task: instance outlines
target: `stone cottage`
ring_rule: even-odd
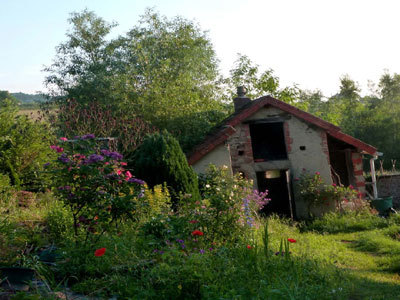
[[[188,158],[189,163],[197,173],[204,173],[209,164],[214,164],[218,166],[226,165],[233,173],[240,172],[247,178],[252,179],[254,183],[254,187],[261,191],[268,189],[271,200],[267,211],[295,217],[304,217],[308,214],[306,206],[296,192],[296,186],[293,181],[305,170],[311,174],[319,172],[327,185],[332,183],[355,186],[365,197],[365,180],[363,174],[363,156],[370,156],[373,171],[373,160],[378,154],[376,148],[342,132],[340,128],[315,116],[270,96],[266,96],[253,100],[246,98],[243,89],[238,88],[238,97],[234,99],[235,112],[209,134],[203,142],[195,148]],[[376,194],[376,185],[374,185],[374,194]]]

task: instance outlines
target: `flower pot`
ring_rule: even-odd
[[[392,203],[393,197],[391,196],[388,197],[378,198],[371,201],[371,205],[377,210],[378,210],[379,214],[383,215],[388,210],[393,207],[393,201]]]
[[[25,291],[29,290],[29,282],[33,280],[35,272],[33,269],[20,267],[4,267],[0,269],[0,278],[2,281],[1,287],[5,289],[9,289],[16,290]]]

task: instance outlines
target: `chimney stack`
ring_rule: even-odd
[[[240,86],[238,87],[237,88],[237,97],[233,99],[234,104],[235,112],[240,111],[242,107],[251,102],[251,99],[246,97],[245,96],[247,91],[245,87],[244,86]]]

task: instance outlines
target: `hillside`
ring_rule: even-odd
[[[20,92],[16,92],[18,93],[11,93],[11,95],[12,95],[22,103],[20,104],[27,104],[37,102],[42,102],[46,101],[46,98],[41,94],[28,94]]]

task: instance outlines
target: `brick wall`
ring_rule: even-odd
[[[365,179],[363,175],[363,169],[362,154],[356,152],[352,152],[351,155],[355,179],[355,182],[357,190],[365,197],[366,193],[365,192]]]

